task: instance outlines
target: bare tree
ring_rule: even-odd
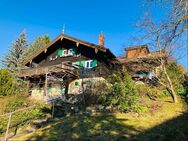
[[[186,34],[184,34],[187,29],[187,18],[188,20],[187,9],[188,4],[187,0],[172,0],[171,3],[172,9],[173,10],[169,12],[169,15],[167,19],[159,22],[160,23],[153,22],[151,18],[149,17],[145,17],[140,24],[136,25],[140,28],[144,30],[144,36],[142,36],[142,39],[146,39],[148,42],[148,40],[152,43],[155,48],[155,50],[158,50],[161,56],[158,61],[160,61],[160,75],[156,76],[156,77],[161,85],[164,86],[171,96],[173,100],[174,103],[178,102],[177,98],[171,78],[170,78],[166,68],[166,64],[168,60],[168,59],[172,54],[175,49],[180,48],[180,46],[176,45],[179,40],[181,37],[185,38],[184,35]],[[160,0],[156,1],[160,3]]]

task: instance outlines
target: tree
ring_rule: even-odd
[[[9,70],[10,72],[16,76],[18,71],[23,67],[23,61],[25,57],[24,57],[26,49],[27,49],[28,43],[26,37],[26,33],[24,32],[23,31],[17,40],[16,38],[16,40],[12,45],[9,51],[1,61],[4,67],[5,68]]]
[[[156,77],[161,85],[164,86],[171,96],[174,102],[176,103],[177,101],[176,93],[175,92],[173,83],[170,77],[166,67],[166,63],[168,63],[168,59],[172,54],[175,49],[180,48],[178,45],[179,38],[183,36],[187,28],[186,24],[188,16],[187,15],[187,1],[185,0],[172,0],[171,6],[172,6],[171,10],[165,21],[155,22],[150,18],[147,17],[143,19],[142,23],[138,26],[143,29],[144,29],[144,38],[150,41],[153,45],[156,51],[157,49],[161,55],[161,56],[158,61],[159,61],[161,65],[160,69],[161,75]],[[165,53],[166,57],[162,57]]]
[[[184,95],[185,97],[186,91],[186,87],[184,87],[184,80],[186,72],[183,66],[179,65],[175,62],[172,62],[170,63],[166,66],[167,70],[167,72],[169,76],[172,81],[173,86],[174,86],[175,91],[177,95]]]
[[[28,58],[31,58],[42,49],[50,42],[50,37],[47,35],[43,35],[45,36],[41,36],[36,39],[29,47],[27,50],[26,54],[25,57],[26,55],[26,60],[28,60]]]
[[[137,90],[136,90],[134,82],[128,72],[124,67],[122,70],[115,72],[111,75],[109,77],[107,80],[107,84],[105,84],[109,86],[104,86],[104,84],[103,83],[103,88],[109,93],[105,93],[105,95],[101,95],[101,97],[103,100],[103,104],[111,106],[119,111],[124,112],[130,111],[134,111],[138,110],[139,98]],[[112,87],[109,87],[110,86]],[[106,89],[107,88],[109,89]]]
[[[11,74],[10,74],[8,70],[4,69],[1,69],[0,72],[0,96],[5,96],[14,94],[15,90],[15,83],[14,79]]]

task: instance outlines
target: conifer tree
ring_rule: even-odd
[[[50,42],[50,37],[47,35],[43,35],[45,36],[41,36],[36,39],[29,47],[26,52],[25,57],[26,55],[26,59],[27,61],[30,57],[31,58],[42,49]]]
[[[23,66],[23,61],[25,57],[25,54],[28,44],[26,37],[26,33],[24,32],[23,31],[17,40],[16,38],[16,40],[12,45],[8,53],[4,56],[3,60],[1,60],[2,64],[3,64],[4,68],[8,69],[9,71],[15,75]]]

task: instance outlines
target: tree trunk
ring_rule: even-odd
[[[166,68],[163,64],[163,67],[164,73],[166,77],[168,82],[166,83],[170,84],[166,87],[167,90],[170,94],[172,98],[174,103],[177,103],[178,102],[176,94],[174,90],[174,88],[171,80],[166,70]]]
[[[177,103],[178,102],[177,97],[173,88],[170,88],[168,87],[166,88],[169,93],[170,94],[172,98],[174,103]]]

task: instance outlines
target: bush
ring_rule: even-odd
[[[184,66],[179,65],[175,62],[171,62],[171,63],[167,65],[167,72],[169,76],[172,81],[172,83],[174,87],[174,89],[177,95],[184,96],[186,95],[186,86],[184,84],[184,76],[186,71],[185,70],[183,67]]]
[[[1,69],[0,72],[0,96],[5,96],[15,94],[15,83],[14,79],[11,74],[10,74],[8,70],[4,69]]]
[[[140,85],[136,85],[136,87],[140,96],[143,97],[148,97],[153,100],[155,100],[155,99],[160,97],[162,92],[164,91],[159,89],[161,88],[159,87],[151,86],[147,84],[138,84]]]
[[[94,81],[89,84],[91,85],[87,85],[87,86],[84,92],[85,94],[86,104],[88,105],[103,104],[101,103],[106,104],[103,102],[107,101],[105,99],[107,94],[110,93],[111,90],[109,89],[111,88],[110,85],[108,85],[106,80],[96,80],[98,81]]]
[[[136,90],[134,82],[131,77],[128,73],[126,69],[123,68],[122,70],[115,72],[107,79],[107,83],[108,82],[104,88],[108,88],[108,90],[102,94],[101,95],[102,104],[103,104],[106,106],[110,106],[118,111],[122,112],[137,111],[139,107],[139,99],[137,90]]]

